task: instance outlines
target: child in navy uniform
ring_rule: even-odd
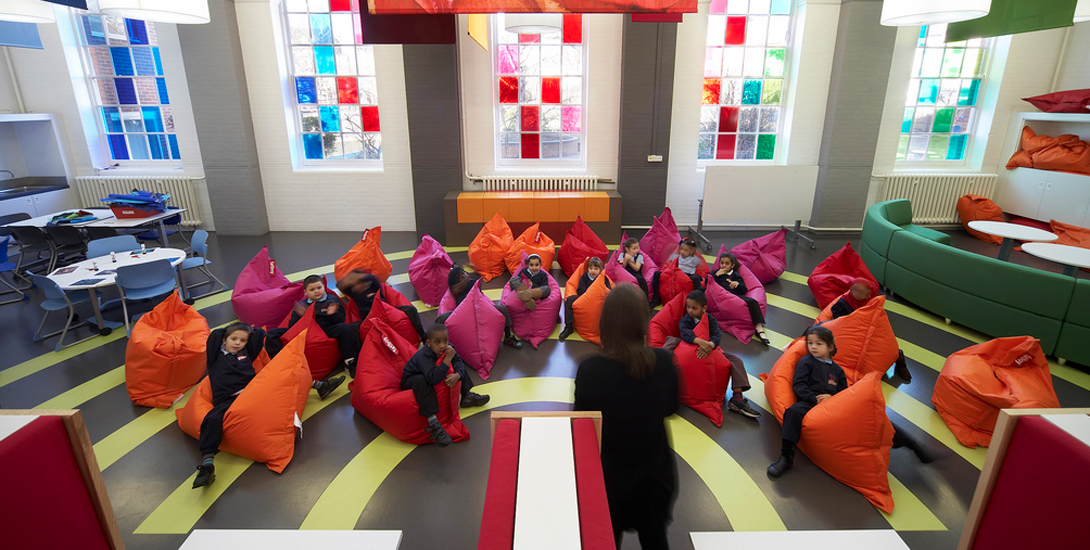
[[[532,254],[527,257],[526,266],[515,275],[511,277],[508,283],[511,289],[516,291],[518,299],[523,302],[528,310],[535,310],[537,306],[537,301],[547,298],[550,293],[548,274],[542,269],[542,258],[536,254]],[[531,286],[526,286],[522,281],[523,276],[529,281]]]
[[[447,282],[449,291],[455,300],[455,307],[460,304],[468,295],[479,276],[472,277],[460,266],[455,263],[448,274]],[[492,303],[494,307],[503,314],[505,321],[505,333],[503,343],[516,349],[521,349],[523,343],[513,334],[513,323],[506,305]],[[436,323],[444,324],[454,310],[442,314],[437,317]]]
[[[624,269],[636,279],[638,285],[645,295],[648,295],[648,285],[642,273],[642,269],[645,262],[644,257],[641,253],[639,247],[639,241],[634,238],[628,238],[623,245],[623,253],[619,255],[617,260],[624,268]]]
[[[726,253],[719,258],[719,268],[714,274],[715,281],[727,291],[741,298],[746,304],[751,320],[754,324],[756,335],[766,346],[771,343],[764,331],[765,319],[761,311],[759,303],[753,298],[746,296],[748,289],[742,275],[737,271],[738,261],[734,254]]]
[[[693,284],[694,290],[703,288],[701,278],[696,275],[696,271],[700,264],[701,259],[697,254],[698,248],[696,242],[688,238],[683,238],[679,243],[679,253],[675,256],[678,260],[678,268],[689,277]],[[652,278],[652,285],[655,295],[654,299],[652,303],[652,307],[661,304],[661,296],[659,290],[659,284],[662,271],[656,271]]]
[[[425,343],[404,366],[401,389],[412,389],[419,409],[419,414],[428,420],[427,432],[439,447],[444,447],[453,442],[436,417],[439,407],[434,386],[442,381],[450,388],[461,379],[461,394],[460,407],[474,407],[483,406],[491,398],[472,392],[473,383],[466,373],[465,364],[448,342],[449,336],[447,328],[443,325],[438,323],[431,326],[427,333]],[[452,367],[455,372],[447,374]]]
[[[342,357],[346,365],[351,369],[360,349],[358,326],[354,327],[346,323],[346,316],[343,304],[336,295],[326,292],[324,281],[320,275],[310,275],[304,279],[305,298],[294,305],[287,328],[269,329],[264,347],[271,357],[275,357],[283,347],[279,339],[305,314],[308,307],[314,305],[315,322],[322,328],[326,335],[336,340]]]
[[[597,257],[593,257],[588,260],[586,271],[579,279],[577,290],[575,295],[566,297],[564,301],[565,314],[564,318],[565,326],[558,338],[563,341],[574,332],[573,320],[574,321],[573,305],[577,298],[585,293],[603,270],[603,262]],[[608,289],[611,286],[608,278],[605,282]]]
[[[375,298],[379,297],[384,303],[391,304],[385,293],[385,288],[375,275],[356,269],[337,282],[337,286],[343,295],[351,299],[358,309],[361,320],[366,318],[369,314]],[[418,311],[411,305],[393,307],[404,312],[418,333],[421,342],[425,339],[426,335],[422,327]],[[358,333],[358,323],[353,323],[348,326],[354,326]]]

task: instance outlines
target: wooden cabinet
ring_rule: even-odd
[[[1006,212],[1043,221],[1054,220],[1090,228],[1090,176],[1064,172],[1042,170],[1021,167],[1010,170],[1000,169],[996,203]],[[1004,150],[1003,163],[1021,148],[1022,127],[1028,126],[1038,134],[1055,136],[1063,134],[1077,134],[1084,140],[1090,140],[1090,115],[1077,114],[1015,113],[1008,131],[1008,142]]]

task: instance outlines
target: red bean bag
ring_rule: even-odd
[[[169,408],[191,387],[200,381],[206,371],[206,345],[210,332],[206,319],[192,307],[183,303],[176,290],[150,312],[144,315],[134,324],[126,346],[125,367],[125,384],[130,397],[134,404],[147,407]]]
[[[574,321],[574,329],[584,340],[601,345],[599,324],[605,299],[612,288],[606,286],[607,276],[598,276],[584,294],[576,299],[572,306]]]
[[[637,284],[636,278],[627,271],[618,261],[623,254],[623,244],[628,238],[627,233],[623,233],[620,246],[610,254],[608,258],[605,262],[604,272],[611,280],[617,283],[626,282]],[[642,251],[644,262],[640,271],[649,286],[654,272],[657,270],[657,264],[651,259],[647,253]]]
[[[535,254],[540,255],[542,262],[542,268],[546,270],[550,269],[555,258],[556,250],[555,242],[540,230],[540,222],[537,222],[517,237],[504,255],[504,260],[507,270],[514,276],[523,265],[522,256],[523,251],[526,255]]]
[[[669,337],[680,338],[680,320],[685,313],[686,296],[678,295],[665,305],[652,317],[648,329],[648,346],[661,348]]]
[[[661,266],[668,262],[670,256],[676,253],[678,249],[678,244],[681,238],[670,208],[666,207],[660,217],[655,217],[651,228],[640,240],[640,248],[642,253],[650,258],[656,265]]]
[[[557,259],[564,274],[569,277],[581,263],[590,257],[598,257],[604,260],[609,254],[609,250],[605,244],[579,216],[571,228],[566,233],[558,254]]]
[[[387,303],[383,300],[381,295],[376,295],[366,318],[359,325],[360,342],[366,340],[368,333],[374,325],[373,321],[380,320],[397,332],[403,338],[417,347],[420,343],[420,335],[406,313]]]
[[[258,375],[247,385],[224,416],[223,435],[219,449],[264,464],[271,470],[278,473],[282,472],[293,456],[296,437],[296,422],[302,415],[312,383],[304,352],[305,337],[297,338],[265,365],[260,361],[253,362]],[[197,390],[184,407],[175,412],[181,429],[194,438],[199,438],[199,430],[204,417],[212,408],[212,395],[210,381],[206,376],[200,383]]]
[[[1023,99],[1042,111],[1052,113],[1080,113],[1085,114],[1090,113],[1090,89],[1080,89],[1078,90],[1065,90]]]
[[[445,323],[448,329],[450,342],[464,362],[478,372],[482,379],[488,379],[503,338],[505,319],[503,315],[480,289],[481,282],[477,281],[465,299],[455,307]]]
[[[396,307],[412,306],[413,304],[401,293],[388,284],[383,283],[377,297],[389,305]],[[353,322],[362,320],[358,308],[353,300],[342,297],[342,301],[346,306],[346,322]]]
[[[718,348],[714,350],[702,359],[697,356],[698,346],[681,341],[674,351],[675,362],[678,366],[679,388],[679,399],[681,403],[703,414],[718,427],[722,425],[725,395],[730,377],[731,363]],[[694,330],[695,337],[709,339],[709,325],[707,315],[703,315]]]
[[[859,255],[855,252],[850,243],[846,243],[842,248],[832,254],[816,266],[808,278],[808,285],[812,291],[819,308],[823,308],[849,290],[852,281],[858,278],[863,278],[873,282],[874,287],[878,288],[878,283]]]
[[[779,278],[786,269],[786,245],[785,240],[786,228],[742,243],[732,248],[730,252],[736,256],[741,264],[746,265],[754,274],[762,284],[767,284]]]
[[[301,318],[285,333],[280,338],[280,342],[285,346],[305,331],[306,335],[306,341],[304,351],[312,378],[316,380],[322,380],[330,374],[343,359],[336,340],[328,336],[315,320],[314,304],[311,304]],[[287,327],[290,319],[290,313],[281,324],[281,328]]]
[[[420,415],[412,390],[402,390],[400,386],[404,366],[417,350],[416,346],[402,338],[398,332],[381,321],[364,321],[372,325],[362,347],[357,365],[357,376],[350,384],[352,406],[368,419],[386,432],[402,441],[419,445],[433,442],[426,431],[427,420]],[[460,381],[449,388],[441,381],[435,387],[439,405],[438,419],[446,431],[456,443],[469,440],[469,432],[459,417]],[[448,372],[453,372],[453,368],[448,366]]]
[[[714,269],[706,281],[706,291],[708,302],[708,310],[716,319],[720,328],[725,332],[730,334],[744,344],[748,344],[755,333],[755,329],[746,304],[741,297],[735,295],[718,284],[714,279]],[[739,262],[735,269],[739,272],[745,282],[747,289],[746,296],[757,301],[763,314],[767,312],[767,296],[763,286],[749,268]],[[726,249],[721,245],[719,257],[726,253]],[[718,269],[718,256],[714,268]]]
[[[275,265],[275,261],[269,258],[267,245],[259,252],[243,269],[236,280],[231,299],[233,310],[239,320],[260,328],[275,326],[290,312],[296,302],[304,298],[303,282],[291,283]]]
[[[559,285],[548,271],[544,271],[548,278],[550,293],[546,298],[539,300],[535,309],[531,311],[527,309],[525,303],[518,299],[516,291],[510,289],[510,285],[504,285],[501,297],[501,303],[507,307],[512,320],[514,333],[519,338],[528,342],[536,349],[540,343],[547,339],[554,331],[563,301]],[[524,251],[522,255],[524,263],[516,268],[516,273],[524,267],[527,255]],[[529,285],[529,281],[522,277],[523,284]]]
[[[339,281],[352,271],[358,269],[367,273],[374,274],[381,282],[385,282],[392,272],[392,266],[380,249],[381,235],[381,226],[365,230],[360,241],[355,244],[349,251],[335,262],[334,267],[335,278]]]
[[[987,234],[971,229],[968,224],[972,221],[991,221],[1004,222],[1003,212],[1001,208],[988,198],[969,194],[960,198],[957,203],[957,211],[962,224],[972,237],[994,244],[1002,244],[1002,237]]]
[[[486,282],[504,274],[506,267],[504,257],[507,251],[513,245],[514,238],[510,228],[500,212],[497,212],[484,226],[468,247],[468,256],[471,263]]]
[[[660,302],[665,303],[678,294],[686,295],[694,289],[693,281],[678,266],[679,259],[675,258],[665,265],[659,277],[659,286],[657,290]],[[704,280],[711,271],[703,256],[699,256],[700,262],[696,270],[696,276]]]
[[[409,263],[408,272],[410,283],[423,303],[431,307],[437,306],[440,302],[447,287],[447,277],[453,265],[453,261],[441,245],[429,235],[424,234],[421,243],[415,251]]]
[[[996,338],[958,351],[948,357],[935,384],[932,400],[939,414],[960,442],[968,447],[989,446],[1000,408],[1059,408],[1060,404],[1054,390],[1047,360],[1037,339],[1030,336]]]

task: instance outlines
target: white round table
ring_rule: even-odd
[[[988,234],[998,236],[1003,238],[998,258],[1002,260],[1008,260],[1015,240],[1026,241],[1051,242],[1057,240],[1058,236],[1050,232],[1018,224],[1002,222],[976,220],[968,223],[968,228]]]
[[[1090,268],[1090,249],[1060,244],[1035,242],[1024,244],[1022,248],[1026,253],[1064,265],[1063,274],[1074,277],[1078,268]]]

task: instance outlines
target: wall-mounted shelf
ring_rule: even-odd
[[[1090,176],[1071,173],[1020,167],[1012,170],[1000,170],[996,202],[1006,212],[1043,221],[1055,220],[1084,227],[1090,227]],[[1053,136],[1065,134],[1074,134],[1085,140],[1090,140],[1090,114],[1024,112],[1013,114],[1002,159],[1004,163],[1021,148],[1022,127],[1029,126],[1035,133]]]

